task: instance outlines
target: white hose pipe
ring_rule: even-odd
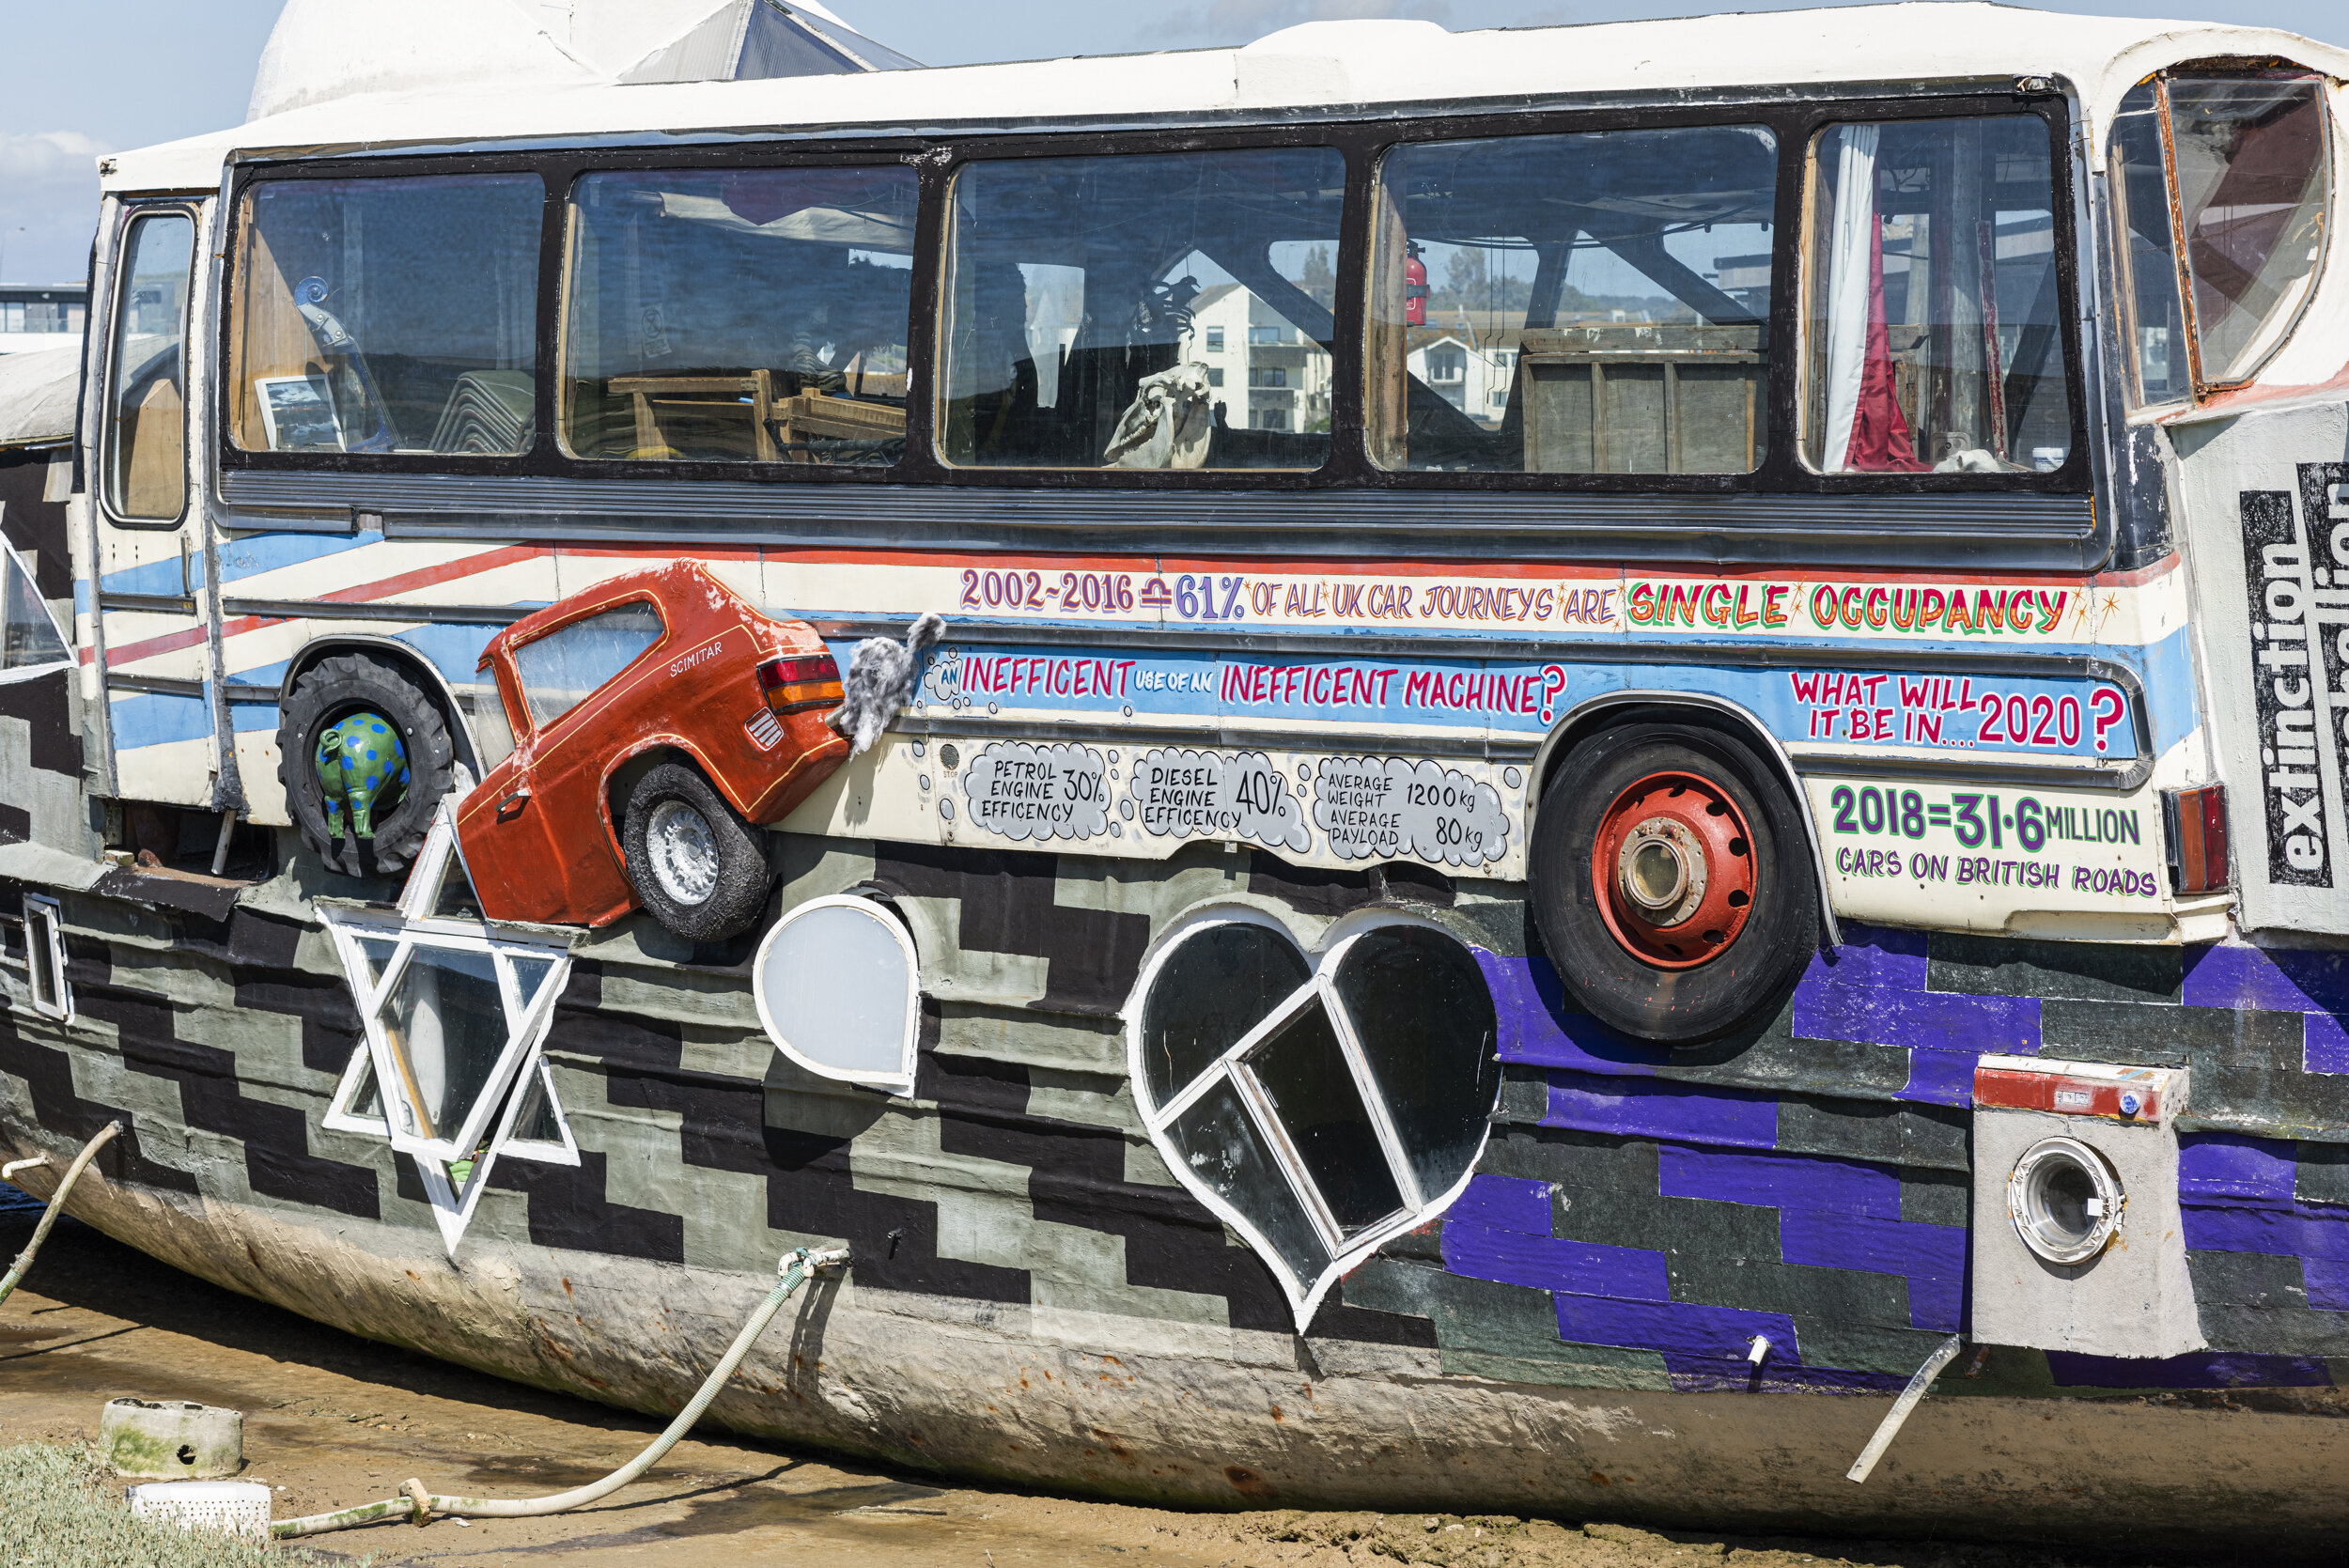
[[[1847,1474],[1847,1479],[1856,1483],[1864,1483],[1932,1383],[1957,1354],[1962,1343],[1962,1336],[1953,1333],[1931,1354],[1905,1388]]]
[[[628,1464],[599,1481],[565,1492],[538,1498],[495,1499],[427,1494],[418,1479],[404,1483],[400,1496],[333,1513],[272,1522],[271,1534],[275,1539],[288,1539],[355,1527],[403,1514],[421,1526],[434,1514],[469,1517],[536,1517],[589,1505],[640,1478],[699,1421],[781,1306],[816,1270],[847,1265],[850,1255],[846,1249],[799,1249],[783,1256],[777,1284],[751,1314],[737,1338],[692,1399],[654,1441]]]
[[[0,1304],[7,1300],[31,1265],[62,1209],[67,1198],[81,1173],[99,1151],[123,1129],[119,1120],[111,1121],[86,1142],[67,1172],[53,1196],[26,1248],[15,1258],[8,1274],[0,1280]],[[11,1173],[27,1166],[45,1163],[45,1159],[12,1162],[7,1169]]]

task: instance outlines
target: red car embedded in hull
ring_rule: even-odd
[[[778,820],[810,794],[849,753],[849,744],[823,722],[842,697],[837,665],[813,628],[763,614],[692,560],[621,575],[530,615],[494,637],[482,656],[514,734],[515,747],[458,809],[458,838],[483,909],[490,918],[604,925],[642,904],[675,932],[700,940],[717,940],[747,927],[761,910],[770,878],[764,841],[754,826]]]

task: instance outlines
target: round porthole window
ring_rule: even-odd
[[[2108,1243],[2116,1229],[2126,1199],[2116,1172],[2099,1152],[2076,1139],[2061,1136],[2046,1138],[2030,1146],[2016,1162],[2007,1182],[2010,1215],[2023,1242],[2037,1255],[2054,1264],[2075,1265],[2095,1258]]]
[[[763,939],[754,965],[754,995],[762,1023],[784,1056],[817,1075],[910,1094],[912,1088],[919,1012],[917,955],[910,935],[886,908],[867,898],[836,894],[813,900],[787,912]]]

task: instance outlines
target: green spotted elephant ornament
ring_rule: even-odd
[[[378,803],[396,800],[411,780],[405,750],[396,728],[377,714],[363,710],[345,717],[321,733],[313,763],[320,784],[329,838],[341,838],[343,814],[348,811],[353,839],[373,839],[372,813]]]

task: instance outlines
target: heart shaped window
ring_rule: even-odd
[[[1317,957],[1306,955],[1278,924],[1250,909],[1220,909],[1195,917],[1162,944],[1145,966],[1128,1015],[1132,1078],[1149,1132],[1179,1180],[1251,1243],[1283,1284],[1302,1332],[1332,1280],[1381,1243],[1443,1209],[1465,1185],[1486,1139],[1500,1083],[1494,1003],[1472,951],[1436,924],[1384,912],[1340,924]]]

